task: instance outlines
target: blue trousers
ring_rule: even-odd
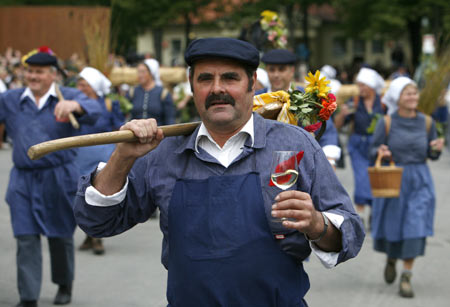
[[[42,276],[42,255],[40,235],[24,235],[16,237],[17,243],[17,252],[16,256],[17,266],[17,281],[19,294],[21,301],[38,300],[40,295]],[[59,285],[71,285],[74,279],[74,246],[73,237],[66,238],[56,237],[48,237],[50,255],[51,269],[51,274],[52,282]]]

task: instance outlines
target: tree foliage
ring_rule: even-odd
[[[389,39],[397,39],[408,34],[412,52],[414,66],[418,65],[421,48],[421,38],[423,33],[430,33],[434,34],[441,45],[444,41],[446,33],[450,33],[450,2],[447,0],[379,0],[375,1],[371,0],[333,0],[333,4],[337,10],[338,17],[341,21],[341,27],[347,34],[353,37],[368,38],[379,35]]]
[[[198,16],[198,9],[208,5],[215,0],[194,0],[190,1],[180,0],[112,0],[112,29],[117,38],[117,50],[123,52],[135,44],[136,35],[140,32],[150,29],[157,30],[162,29],[166,26],[176,23],[183,23],[183,21],[188,24],[193,16]]]

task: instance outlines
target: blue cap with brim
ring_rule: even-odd
[[[37,52],[39,53],[34,54],[27,59],[24,62],[30,65],[43,66],[53,66],[58,68],[58,64],[57,59],[56,57],[47,53],[41,52]]]
[[[255,69],[259,66],[259,51],[251,44],[241,40],[230,38],[206,38],[204,39],[199,39],[192,41],[185,52],[185,61],[190,66],[196,61],[201,59],[213,57],[231,59],[246,64]]]
[[[296,63],[297,59],[296,55],[290,51],[285,49],[274,49],[265,53],[261,59],[262,62],[266,64],[271,64],[292,65]]]

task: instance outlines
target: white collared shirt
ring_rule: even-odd
[[[241,130],[230,138],[226,142],[223,147],[220,147],[214,140],[202,122],[198,134],[196,138],[195,145],[195,149],[198,153],[198,147],[200,147],[218,160],[224,167],[228,167],[234,160],[238,156],[242,153],[244,144],[249,136],[252,141],[252,147],[254,142],[254,132],[253,113],[251,117]]]
[[[50,96],[57,97],[55,86],[55,83],[52,83],[48,91],[40,98],[38,102],[36,102],[35,97],[29,87],[27,87],[21,96],[21,100],[25,98],[25,97],[29,97],[37,106],[39,110],[43,108],[46,102]]]

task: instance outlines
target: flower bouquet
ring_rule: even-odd
[[[287,45],[287,31],[284,25],[281,21],[278,16],[274,11],[266,10],[261,13],[261,18],[260,23],[261,27],[267,34],[267,39],[270,44],[272,48],[279,48],[284,49]]]
[[[264,117],[274,119],[283,122],[301,126],[306,130],[313,133],[320,128],[319,133],[315,136],[318,141],[326,129],[326,122],[337,108],[336,97],[330,92],[331,88],[327,86],[330,82],[324,77],[320,78],[320,72],[316,71],[314,75],[310,72],[306,78],[307,84],[304,92],[297,90],[291,90],[288,92],[280,91],[262,94],[254,97],[253,110],[259,113]]]

